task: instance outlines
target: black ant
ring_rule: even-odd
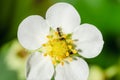
[[[61,37],[62,37],[61,29],[59,28],[57,28],[58,35]]]
[[[60,35],[60,40],[66,40],[64,39],[66,38],[62,37],[62,33],[60,28],[58,26],[57,30],[59,37]]]

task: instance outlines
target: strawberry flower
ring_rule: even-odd
[[[84,24],[80,24],[81,20],[79,15],[75,8],[71,5],[67,3],[56,3],[47,10],[45,19],[42,17],[38,15],[33,15],[26,18],[20,23],[18,30],[18,39],[22,46],[27,49],[32,51],[33,54],[31,55],[27,61],[26,74],[26,76],[27,80],[50,80],[54,75],[55,80],[87,80],[89,73],[89,69],[87,64],[82,58],[82,57],[87,58],[91,58],[95,57],[100,54],[101,51],[103,47],[103,40],[101,32],[93,25],[85,23]]]

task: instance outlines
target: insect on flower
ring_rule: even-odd
[[[81,21],[80,16],[76,10],[71,4],[60,2],[61,3],[57,3],[52,6],[47,10],[45,19],[42,17],[38,15],[33,15],[26,18],[20,23],[18,30],[18,39],[22,46],[27,49],[33,51],[32,55],[31,55],[27,61],[26,70],[26,76],[27,80],[51,80],[52,76],[54,76],[55,80],[87,80],[89,73],[89,69],[87,64],[80,56],[87,58],[91,58],[95,57],[100,54],[101,51],[104,43],[101,32],[93,25],[85,23],[84,24],[80,24]]]

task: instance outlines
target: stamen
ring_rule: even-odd
[[[58,32],[55,32],[56,35],[58,35]]]
[[[68,59],[70,62],[73,61],[72,57],[69,57]]]
[[[58,60],[59,62],[60,58],[59,56],[55,58],[57,59],[55,60]]]
[[[51,62],[55,65],[56,65],[56,61],[54,60]]]
[[[73,43],[73,40],[68,40],[67,42],[71,44]]]
[[[51,50],[50,55],[52,58],[53,56],[53,52]]]
[[[48,40],[50,38],[52,37],[49,35],[47,35]]]
[[[63,37],[64,38],[68,37],[64,34]]]
[[[43,44],[41,45],[45,47],[46,45],[47,44]]]
[[[63,60],[61,63],[62,67],[64,64]]]
[[[44,53],[44,56],[47,56],[47,53]]]
[[[69,47],[67,48],[72,49],[72,46],[70,45],[67,46]]]
[[[66,56],[69,56],[69,52],[66,52]]]
[[[72,51],[75,55],[77,52],[77,50],[73,49],[72,50]]]
[[[77,53],[77,50],[75,50],[75,45],[74,47],[73,40],[71,38],[72,35],[68,34],[64,34],[61,29],[62,28],[57,28],[57,31],[53,30],[52,29],[49,35],[47,35],[48,41],[48,42],[42,45],[42,46],[45,51],[44,57],[45,56],[50,56],[52,60],[53,65],[57,65],[59,62],[63,67],[64,63],[64,60],[67,59],[71,62],[73,60],[71,56],[70,58],[70,56]]]

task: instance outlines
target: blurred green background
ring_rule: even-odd
[[[28,55],[24,49],[20,46],[17,40],[17,32],[18,26],[23,19],[30,15],[40,15],[44,17],[47,9],[53,4],[57,2],[67,2],[71,4],[76,8],[79,13],[81,17],[82,23],[89,23],[94,25],[102,32],[103,36],[105,42],[103,50],[100,55],[95,58],[91,59],[86,59],[90,67],[90,73],[89,80],[120,80],[120,0],[0,0],[0,80],[25,80],[24,71],[25,61]]]

